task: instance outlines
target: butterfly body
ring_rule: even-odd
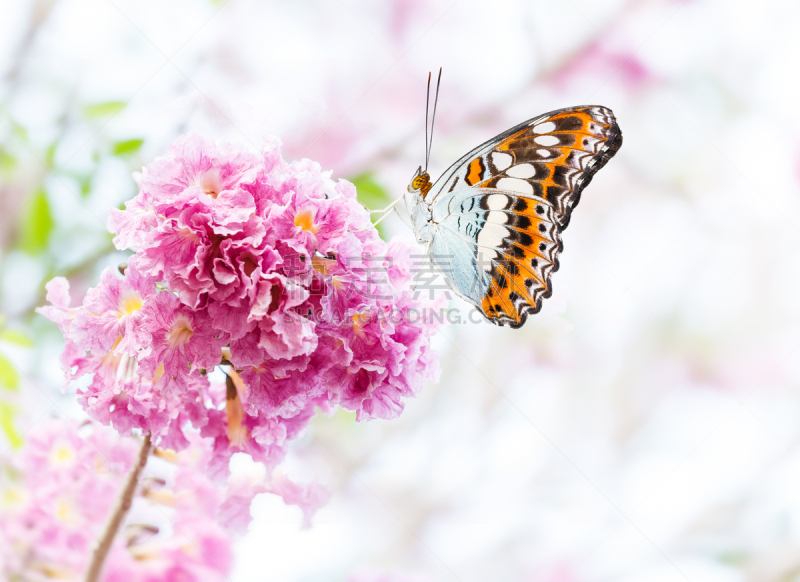
[[[542,300],[551,294],[551,275],[559,268],[558,257],[562,249],[561,234],[568,224],[573,210],[592,177],[621,147],[622,135],[611,110],[601,106],[584,106],[557,110],[521,123],[472,150],[457,161],[432,185],[428,173],[418,169],[408,188],[411,197],[409,210],[418,242],[426,244],[431,259],[457,294],[474,305],[494,324],[521,327],[528,315],[541,310]]]

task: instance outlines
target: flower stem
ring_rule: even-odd
[[[121,492],[119,497],[109,516],[108,522],[93,548],[91,559],[85,573],[84,582],[96,582],[100,576],[105,560],[122,522],[125,516],[130,509],[141,471],[145,467],[151,447],[151,436],[149,432],[144,437],[137,460],[131,469],[124,487]]]

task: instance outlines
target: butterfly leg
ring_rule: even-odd
[[[413,224],[409,218],[409,217],[402,214],[398,211],[397,212],[397,213],[400,218],[409,228],[413,230],[414,228]]]
[[[392,212],[396,212],[399,217],[408,225],[411,226],[402,215],[398,212],[396,208],[392,208],[385,213],[372,224],[373,227],[377,226],[381,222],[386,218],[392,214]]]
[[[397,208],[392,209],[397,215],[409,228],[413,230],[413,225],[409,218],[401,213]]]
[[[371,214],[377,214],[375,213],[383,214],[387,213],[395,207],[399,202],[406,197],[400,197],[395,200],[389,205],[386,208],[377,210],[367,210]]]
[[[410,227],[413,228],[408,219],[398,212],[396,206],[400,201],[405,199],[405,197],[400,197],[385,208],[380,210],[368,210],[369,214],[378,213],[382,213],[382,215],[369,227],[357,230],[352,232],[357,232],[367,230],[376,226],[386,218],[393,212],[396,212],[403,222]]]

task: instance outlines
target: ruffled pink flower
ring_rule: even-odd
[[[128,248],[137,250],[145,246],[150,230],[157,225],[156,212],[152,205],[152,201],[149,196],[140,195],[127,202],[125,211],[115,208],[109,209],[108,229],[116,234],[113,241],[117,248]]]
[[[213,368],[221,361],[221,349],[227,341],[212,327],[210,318],[206,312],[193,310],[184,305],[173,293],[161,292],[155,295],[142,310],[142,326],[151,337],[150,352],[140,359],[141,372],[147,375],[155,375],[157,367],[163,366],[164,373],[174,379],[183,378],[194,368]]]
[[[151,244],[137,255],[142,268],[157,278],[166,278],[171,288],[179,294],[182,301],[191,307],[196,307],[199,303],[202,295],[214,289],[213,277],[204,268],[216,238],[211,230],[208,215],[197,213],[190,207],[160,223],[150,234]]]
[[[264,414],[259,412],[246,414],[241,421],[242,428],[247,436],[241,441],[232,441],[230,428],[225,411],[213,410],[208,413],[208,423],[201,429],[201,436],[214,439],[213,455],[207,466],[209,474],[226,476],[228,463],[233,454],[241,452],[264,464],[270,470],[284,459],[288,443],[305,434],[309,421],[319,408],[326,412],[330,408],[325,399],[319,398],[308,401],[302,409],[286,416]]]
[[[223,143],[219,148],[195,133],[175,140],[170,146],[168,155],[157,159],[145,168],[139,181],[140,193],[152,197],[155,201],[154,206],[174,206],[178,200],[188,198],[201,193],[224,206],[242,207],[240,204],[229,204],[225,198],[233,195],[242,185],[252,183],[256,178],[259,160],[257,156]]]
[[[135,429],[149,431],[156,443],[178,449],[186,447],[183,430],[190,423],[199,428],[207,422],[204,395],[211,389],[208,379],[194,370],[190,371],[190,365],[215,365],[221,358],[219,352],[220,340],[200,332],[178,350],[169,351],[170,332],[174,336],[189,335],[185,330],[177,329],[176,320],[162,319],[163,327],[159,327],[150,313],[154,308],[150,305],[163,303],[170,293],[153,289],[143,300],[142,308],[136,310],[137,327],[116,321],[107,326],[102,317],[88,313],[85,305],[78,308],[69,308],[64,296],[69,293],[66,281],[58,281],[59,293],[53,295],[54,305],[40,309],[41,313],[61,323],[66,335],[66,346],[61,358],[68,382],[87,374],[92,374],[91,382],[77,394],[78,400],[93,419],[116,428],[121,434],[128,435]],[[122,279],[110,272],[105,273],[100,285],[89,294],[96,298],[120,297],[119,290],[134,289],[140,280],[135,268],[129,267]],[[109,326],[117,332],[116,348],[103,353],[104,345],[96,341],[95,350],[90,352],[76,344],[72,335],[74,330],[83,335],[94,329],[106,331]],[[153,330],[159,341],[156,346],[169,362],[170,369],[181,367],[180,356],[185,356],[185,373],[179,386],[160,363],[149,368],[138,360],[145,360],[154,347],[149,330]],[[88,324],[79,328],[75,322],[80,320]],[[141,293],[132,300],[138,302],[145,293]],[[126,345],[130,348],[121,352],[120,345]],[[214,354],[216,361],[210,361],[210,354]],[[213,349],[206,348],[209,343],[215,345]],[[191,316],[202,318],[202,313]],[[70,326],[65,323],[74,319]]]
[[[47,283],[45,286],[47,292],[46,299],[52,305],[41,307],[36,311],[47,317],[57,324],[64,335],[68,335],[71,324],[78,312],[77,308],[70,308],[71,301],[69,291],[69,282],[63,277],[56,277]]]
[[[121,439],[110,430],[101,428],[86,439],[69,423],[53,421],[42,424],[29,433],[26,448],[10,461],[15,470],[1,478],[2,497],[6,500],[0,519],[0,561],[4,567],[2,579],[39,579],[48,572],[63,577],[78,576],[83,569],[90,545],[114,500],[125,472],[129,469],[135,455],[136,442]],[[93,441],[104,441],[101,449]]]
[[[278,210],[274,210],[271,219],[275,226],[280,240],[300,255],[313,256],[315,252],[326,254],[332,250],[332,246],[346,231],[351,213],[349,208],[338,199],[312,198],[301,191],[293,193],[288,204]]]
[[[96,424],[79,429],[71,422],[53,420],[37,426],[28,435],[26,446],[11,458],[9,468],[0,478],[0,578],[4,580],[77,579],[84,570],[95,541],[137,455],[138,441],[120,437],[111,430]],[[228,580],[233,564],[232,545],[236,535],[244,533],[250,521],[249,507],[256,495],[273,491],[310,512],[324,501],[326,492],[317,486],[299,487],[284,477],[269,480],[266,474],[234,474],[227,484],[207,477],[205,469],[214,454],[211,442],[190,431],[188,449],[174,457],[175,466],[167,470],[149,461],[128,517],[107,558],[101,579],[105,582],[175,580],[197,581]],[[161,529],[164,515],[168,515],[172,526]],[[152,504],[162,507],[153,523]]]
[[[111,227],[117,229],[116,245],[136,251],[123,278],[107,270],[79,308],[70,308],[64,280],[52,283],[52,306],[41,311],[59,324],[68,341],[62,361],[70,379],[93,373],[92,382],[77,395],[91,417],[128,435],[135,429],[150,431],[157,444],[180,450],[189,446],[188,431],[199,430],[215,442],[208,470],[223,472],[233,452],[244,452],[271,467],[281,460],[290,441],[302,433],[317,406],[327,410],[337,405],[356,411],[358,419],[394,417],[402,411],[404,399],[415,395],[425,381],[435,379],[438,365],[429,343],[437,325],[421,316],[424,305],[414,299],[408,284],[412,267],[410,247],[397,243],[388,246],[371,226],[369,213],[357,202],[355,188],[346,181],[335,182],[315,163],[305,159],[288,165],[275,142],[259,155],[190,135],[174,142],[168,154],[146,167],[138,180],[139,192],[123,211],[112,213]],[[205,373],[222,369],[235,383],[212,384]]]
[[[321,366],[327,367],[323,358],[318,357],[294,358],[293,363],[299,367],[295,369],[281,369],[282,374],[276,377],[271,360],[265,360],[258,365],[245,368],[240,375],[248,387],[247,404],[251,413],[260,412],[269,416],[291,416],[304,409],[308,402],[326,394],[326,388],[323,382],[324,376],[318,372]],[[302,390],[297,389],[299,378],[305,378],[307,382]]]
[[[303,528],[309,528],[311,525],[311,520],[313,516],[320,508],[326,504],[330,496],[330,492],[321,485],[314,483],[303,486],[292,481],[284,475],[277,475],[272,478],[271,482],[267,485],[266,490],[271,493],[281,496],[287,505],[296,505],[302,510],[303,516]]]
[[[318,342],[315,323],[308,319],[287,316],[296,308],[306,303],[311,295],[306,288],[279,274],[263,275],[255,293],[255,299],[250,309],[249,319],[257,322],[257,330],[259,335],[258,346],[262,351],[262,356],[278,360],[287,360],[310,354],[316,349]]]
[[[156,292],[156,281],[148,276],[140,274],[133,261],[126,269],[126,276],[122,279],[110,268],[106,268],[101,275],[101,281],[98,286],[88,291],[82,307],[78,312],[69,329],[70,336],[76,344],[88,351],[98,354],[106,354],[114,348],[116,353],[135,354],[138,346],[145,345],[149,342],[149,335],[142,325],[142,316],[140,311],[146,300]]]
[[[152,162],[137,179],[140,189],[139,195],[127,203],[124,211],[112,209],[108,229],[116,234],[114,241],[117,248],[138,250],[146,246],[151,229],[156,226],[158,213],[168,217],[173,210],[186,201],[196,200],[205,205],[220,225],[245,221],[255,208],[255,201],[247,187],[257,179],[258,157],[226,145],[219,148],[194,134],[176,140],[170,147],[169,154]]]

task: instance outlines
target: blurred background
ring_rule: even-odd
[[[307,436],[293,445],[285,470],[298,479],[322,482],[333,496],[305,531],[300,510],[266,494],[256,499],[249,533],[239,544],[233,582],[345,580],[385,574],[387,580],[566,582],[615,581],[783,582],[800,579],[800,175],[800,3],[796,0],[565,0],[293,0],[3,0],[0,11],[0,454],[44,417],[82,415],[70,392],[62,396],[59,330],[32,310],[44,302],[44,283],[56,274],[69,277],[75,302],[106,267],[124,261],[105,227],[109,209],[131,198],[137,190],[131,174],[165,151],[172,138],[189,131],[259,149],[270,134],[282,138],[287,159],[313,158],[338,177],[352,179],[371,208],[400,196],[424,155],[424,102],[427,71],[444,68],[430,167],[435,177],[470,148],[523,120],[556,108],[592,102],[613,108],[624,134],[623,148],[587,189],[567,231],[553,298],[520,331],[483,324],[445,326],[436,337],[442,368],[441,382],[427,387],[398,420],[358,423],[346,412],[315,419]],[[383,235],[411,237],[405,224],[391,216]]]

